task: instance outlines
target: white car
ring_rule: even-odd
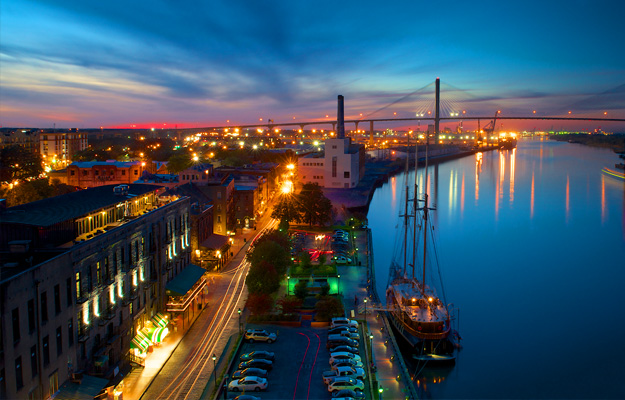
[[[236,392],[239,391],[250,391],[252,390],[257,391],[266,390],[268,385],[267,379],[253,376],[247,376],[237,380],[231,381],[228,385],[228,390]]]
[[[336,353],[331,353],[330,356],[329,363],[331,364],[335,364],[342,361],[348,360],[361,361],[361,357],[357,354],[355,354],[348,352],[334,352]]]
[[[358,327],[358,322],[354,320],[351,320],[347,318],[343,317],[335,317],[337,318],[332,318],[331,324],[331,328],[334,328],[340,326],[345,326],[352,327],[357,329]]]
[[[331,363],[330,365],[332,370],[337,370],[342,367],[361,368],[365,369],[364,368],[362,361],[352,360],[345,360],[341,361],[336,361],[335,363]]]
[[[356,391],[364,391],[364,385],[363,381],[352,378],[346,377],[338,377],[328,385],[328,392],[334,392],[345,389],[350,389]]]
[[[344,336],[352,339],[357,341],[360,340],[360,337],[358,333],[356,332],[346,331],[344,331],[339,334],[342,336]]]

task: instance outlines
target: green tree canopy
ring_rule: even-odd
[[[246,283],[248,287],[249,292],[257,294],[257,293],[270,294],[275,292],[279,289],[280,283],[280,277],[272,264],[266,261],[262,261],[256,265],[252,264],[246,279]]]
[[[279,243],[270,240],[266,240],[256,244],[253,251],[249,256],[252,267],[259,266],[264,263],[270,264],[280,276],[284,275],[291,263],[289,251],[282,247]]]
[[[299,209],[295,200],[293,196],[287,195],[283,195],[275,206],[272,213],[272,217],[288,224],[292,223],[297,223],[301,222],[301,217]]]
[[[325,197],[321,189],[317,183],[307,183],[303,185],[301,192],[297,196],[297,202],[300,213],[302,217],[302,221],[309,224],[309,226],[316,225],[324,225],[332,220],[332,205],[330,200]]]
[[[0,150],[0,182],[11,182],[15,180],[24,180],[28,178],[34,178],[39,176],[43,171],[42,157],[37,153],[33,153],[22,147],[16,146],[8,146]]]
[[[170,173],[175,174],[184,170],[188,168],[192,165],[192,161],[191,156],[188,152],[186,152],[179,150],[170,157],[167,164],[167,168]]]

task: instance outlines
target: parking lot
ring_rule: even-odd
[[[275,353],[275,359],[272,370],[268,373],[268,387],[266,391],[256,392],[245,392],[265,400],[274,399],[330,399],[331,395],[322,379],[322,372],[330,369],[329,360],[329,352],[326,348],[328,332],[327,328],[284,327],[271,325],[248,324],[245,329],[263,329],[277,334],[277,340],[273,343],[258,342],[250,343],[244,341],[236,354],[227,377],[232,378],[232,373],[237,370],[241,355],[252,351],[263,350]],[[229,392],[227,397],[231,399],[244,392]],[[368,393],[368,381],[365,381],[365,389],[364,393]]]

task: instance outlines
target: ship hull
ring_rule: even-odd
[[[451,364],[455,363],[455,345],[449,337],[449,332],[445,332],[434,338],[422,337],[417,336],[410,328],[403,324],[400,318],[396,315],[396,311],[387,311],[387,317],[395,333],[407,344],[410,349],[410,355],[413,359],[438,365],[441,364]]]

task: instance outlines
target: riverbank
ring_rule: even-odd
[[[579,133],[577,134],[556,134],[548,136],[550,140],[561,141],[565,141],[565,142],[581,144],[593,147],[610,148],[616,153],[625,153],[625,135],[621,134],[608,135],[594,134],[587,134]]]
[[[370,203],[376,188],[387,182],[389,178],[401,172],[405,169],[405,158],[398,158],[394,160],[390,159],[372,159],[366,162],[365,169],[365,175],[356,187],[348,190],[327,188],[323,189],[324,195],[330,200],[339,214],[338,219],[342,219],[344,214],[348,212],[353,213],[360,213],[365,215],[368,211]],[[487,148],[466,150],[457,148],[454,148],[447,152],[441,151],[431,151],[427,162],[432,165],[472,155],[480,151],[496,150],[496,146]],[[419,165],[424,165],[425,161],[425,150],[424,148],[419,151],[418,159]],[[409,154],[411,160],[414,160],[414,154]]]

